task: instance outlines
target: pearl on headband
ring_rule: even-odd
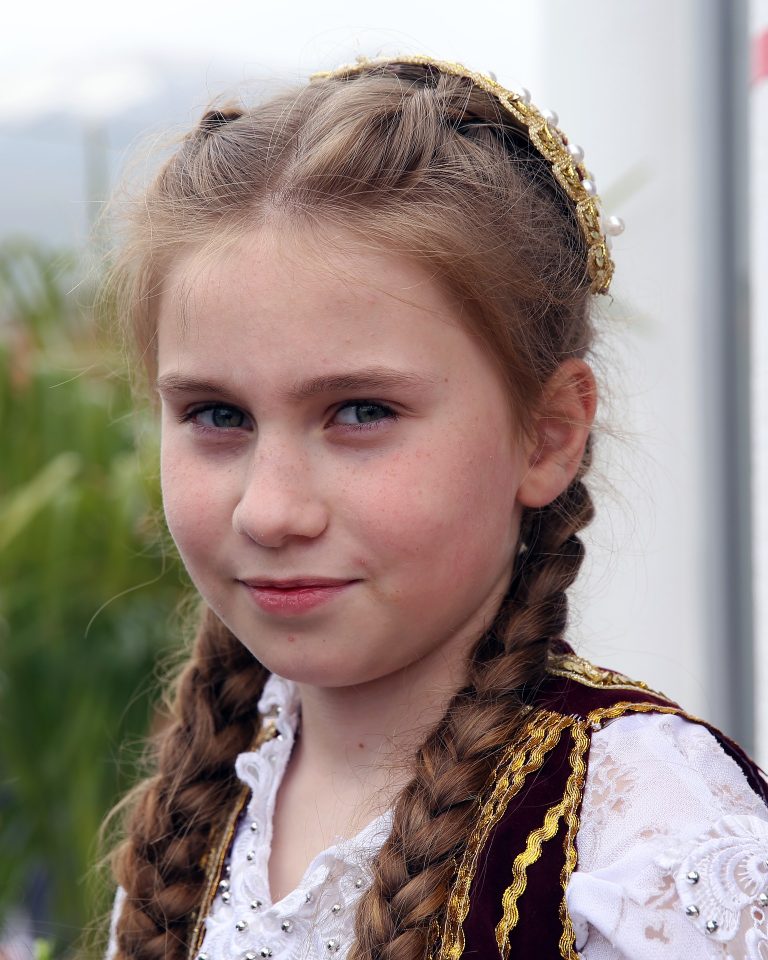
[[[360,56],[355,63],[312,74],[310,80],[342,79],[388,64],[410,64],[431,67],[443,73],[466,78],[496,98],[518,127],[526,133],[533,146],[550,164],[556,179],[574,205],[576,217],[587,246],[587,265],[592,293],[607,293],[615,269],[610,253],[612,238],[624,231],[623,221],[617,217],[603,218],[594,177],[583,164],[584,152],[580,146],[571,143],[558,126],[559,117],[553,110],[540,110],[532,104],[530,92],[523,87],[518,93],[499,84],[493,71],[483,74],[474,72],[457,63],[438,60],[425,56],[404,56],[402,57],[369,59]]]

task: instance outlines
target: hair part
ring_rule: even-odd
[[[470,334],[479,337],[501,370],[515,414],[528,423],[550,375],[569,357],[585,357],[593,341],[585,244],[569,201],[545,162],[494,99],[466,78],[445,75],[427,66],[389,63],[348,78],[317,80],[249,109],[231,104],[211,108],[182,142],[123,222],[122,243],[104,291],[124,322],[125,341],[150,384],[156,373],[156,319],[169,270],[192,250],[202,264],[253,231],[275,229],[289,237],[353,237],[362,245],[413,258],[453,295]],[[492,625],[480,636],[470,659],[467,680],[413,759],[412,780],[396,799],[392,832],[374,863],[374,883],[361,901],[350,960],[421,960],[427,951],[430,927],[439,916],[476,807],[500,753],[518,731],[527,701],[543,676],[550,646],[567,629],[567,591],[579,571],[584,551],[578,532],[592,519],[593,507],[583,479],[591,461],[591,438],[575,480],[551,505],[524,511],[518,556],[507,594]],[[234,757],[252,743],[258,723],[254,710],[267,672],[209,610],[205,608],[192,657],[177,686],[173,720],[156,745],[155,775],[139,787],[123,840],[114,857],[115,876],[127,894],[117,929],[118,960],[183,960],[204,881],[201,860],[236,789]]]

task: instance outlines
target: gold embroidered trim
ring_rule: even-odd
[[[577,811],[582,797],[587,768],[585,758],[590,746],[590,739],[588,735],[589,725],[585,720],[574,725],[572,729],[574,745],[570,758],[573,774],[568,780],[564,797],[564,814],[567,826],[567,830],[564,842],[565,859],[561,872],[561,885],[563,893],[559,914],[563,930],[559,944],[561,956],[566,960],[578,960],[578,955],[575,950],[575,933],[567,905],[565,894],[569,881],[577,862],[576,837],[580,823]]]
[[[204,890],[199,909],[194,920],[194,925],[187,954],[187,960],[194,960],[197,956],[204,937],[205,922],[216,894],[226,856],[233,839],[238,820],[250,797],[250,788],[243,786],[224,824],[218,841],[212,848],[212,853],[206,854],[203,864],[206,868]],[[276,735],[276,726],[273,718],[265,718],[260,727],[251,749],[258,749],[262,744]]]
[[[469,893],[476,871],[478,859],[492,829],[502,817],[510,801],[520,790],[528,775],[541,767],[547,754],[557,745],[564,730],[574,723],[574,718],[546,711],[537,711],[525,725],[513,744],[506,750],[490,781],[494,786],[491,796],[482,804],[477,823],[468,840],[446,907],[446,916],[438,960],[459,960],[465,945],[463,927],[470,905]]]
[[[641,681],[634,680],[619,672],[604,669],[577,655],[568,653],[556,655],[552,657],[547,667],[547,672],[553,675],[573,680],[591,688],[602,689],[621,689],[644,692],[668,701],[668,697],[662,693],[654,690]]]
[[[205,880],[204,893],[196,919],[188,951],[188,960],[193,960],[197,955],[203,940],[204,932],[204,925],[214,899],[224,862],[235,832],[237,821],[249,798],[250,792],[249,788],[243,787],[238,796],[235,804],[228,817],[220,839],[215,849],[215,854],[210,858]]]

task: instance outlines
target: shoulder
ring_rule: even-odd
[[[752,960],[768,955],[768,810],[749,784],[741,768],[706,727],[675,714],[645,713],[623,716],[608,723],[592,736],[577,844],[578,866],[569,883],[567,900],[585,960],[640,956],[651,958],[676,956],[721,957],[725,948],[730,956]]]

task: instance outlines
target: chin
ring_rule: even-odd
[[[372,682],[397,671],[397,667],[388,670],[384,664],[353,660],[346,651],[331,651],[320,649],[314,644],[312,650],[302,649],[301,637],[289,637],[281,641],[281,649],[277,649],[275,645],[244,643],[250,651],[270,672],[299,684],[321,688],[344,688]]]

